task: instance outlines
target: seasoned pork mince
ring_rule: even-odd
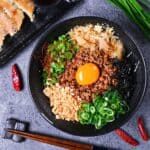
[[[60,84],[65,87],[66,86],[68,86],[74,89],[75,96],[79,96],[83,101],[90,101],[92,100],[95,93],[97,94],[101,94],[105,91],[113,84],[112,79],[115,79],[113,75],[115,75],[116,69],[116,67],[112,65],[111,59],[110,59],[108,55],[98,49],[97,50],[83,49],[84,50],[80,50],[76,55],[73,60],[66,65],[66,69],[64,73],[61,75],[60,76]],[[91,85],[82,86],[77,83],[75,78],[75,74],[79,66],[89,62],[91,63],[95,63],[98,66],[101,71],[101,73],[97,82]]]

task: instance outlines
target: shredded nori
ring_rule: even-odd
[[[127,50],[126,54],[124,54],[124,56],[123,60],[119,61],[120,60],[115,60],[114,63],[115,66],[117,67],[118,71],[116,75],[117,81],[118,79],[118,84],[116,88],[123,97],[124,100],[129,100],[131,98],[136,82],[136,76],[134,71],[135,67],[135,61],[132,56],[133,56],[132,52],[131,55],[127,55],[129,54]]]

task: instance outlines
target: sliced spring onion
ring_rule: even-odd
[[[109,91],[105,92],[103,96],[98,96],[100,95],[95,96],[94,101],[89,103],[82,103],[81,107],[78,112],[78,114],[79,120],[81,124],[90,124],[94,125],[96,129],[99,129],[106,125],[108,123],[113,121],[121,115],[126,113],[128,109],[126,108],[129,108],[125,102],[126,101],[123,101],[121,96],[117,90],[107,90]]]
[[[99,117],[98,115],[97,120],[95,124],[95,128],[97,129],[100,129],[102,125],[102,120],[100,115]]]
[[[90,106],[90,111],[93,115],[94,114],[96,110],[94,106]]]
[[[75,43],[69,36],[70,35],[65,34],[58,37],[58,39],[53,42],[54,43],[49,44],[47,51],[47,55],[50,56],[51,61],[50,68],[45,67],[43,70],[44,74],[43,77],[43,81],[44,85],[50,86],[53,85],[58,82],[59,76],[61,74],[65,71],[65,67],[66,63],[72,59],[78,50],[78,49]],[[47,74],[46,76],[45,72],[47,72]],[[48,72],[50,72],[49,74],[48,76]],[[50,81],[49,79],[50,77]]]

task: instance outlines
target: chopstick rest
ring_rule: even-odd
[[[25,139],[20,136],[12,134],[7,132],[7,129],[13,129],[17,130],[26,131],[27,127],[28,127],[28,123],[27,122],[23,122],[13,118],[10,118],[6,120],[6,122],[4,130],[2,134],[2,138],[11,140],[15,142],[21,142],[25,140]]]

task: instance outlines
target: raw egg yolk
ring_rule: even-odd
[[[79,67],[76,73],[76,77],[75,75],[76,80],[79,85],[89,85],[94,83],[98,80],[100,72],[99,68],[97,67],[98,66],[92,63],[87,63]]]

